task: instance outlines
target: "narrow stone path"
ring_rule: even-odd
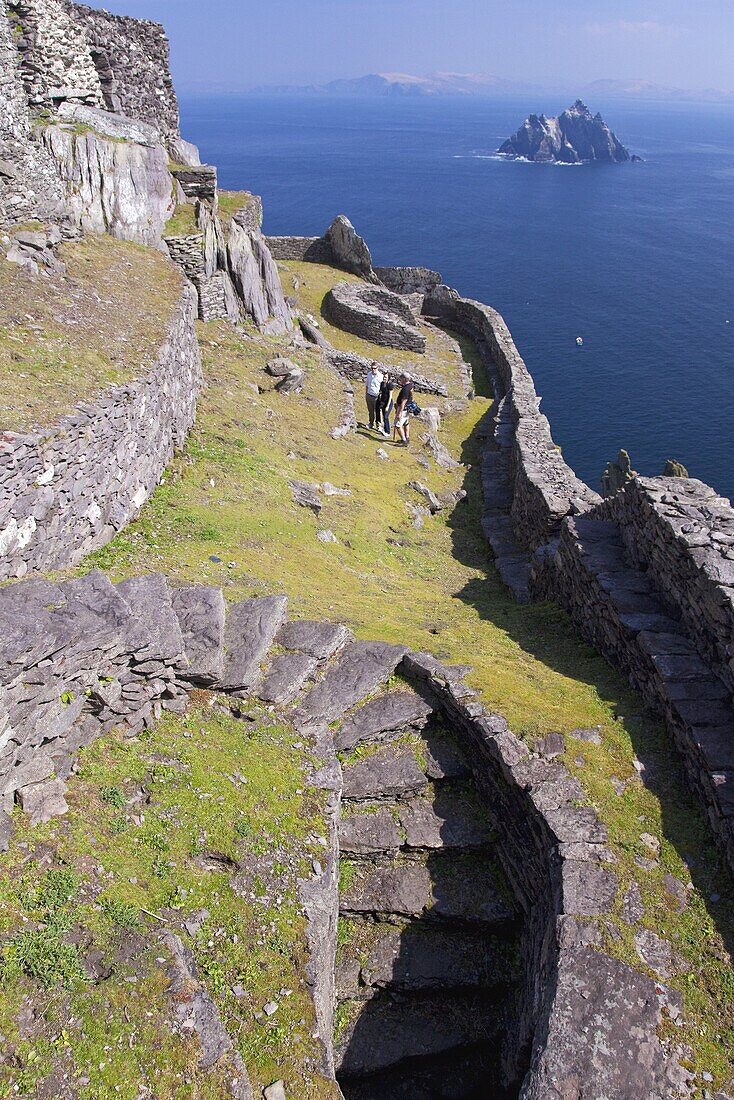
[[[399,685],[359,707],[334,733],[343,763],[343,797],[339,841],[342,864],[336,986],[338,1004],[335,1052],[338,1079],[347,1100],[379,1100],[485,1096],[497,1079],[500,1045],[514,986],[516,914],[492,850],[492,829],[463,755],[426,698]]]

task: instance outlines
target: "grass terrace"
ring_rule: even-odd
[[[196,209],[193,203],[186,202],[178,205],[173,214],[165,224],[163,232],[163,237],[181,237],[195,235],[201,233],[196,220]]]
[[[90,237],[60,246],[59,254],[66,266],[65,276],[35,276],[0,256],[0,429],[23,431],[52,424],[82,401],[90,399],[112,386],[135,377],[153,364],[181,294],[183,283],[180,271],[159,251],[106,237]]]
[[[83,752],[79,772],[70,785],[69,814],[32,830],[19,813],[11,849],[0,857],[0,966],[3,980],[0,1019],[4,1050],[0,1063],[0,1097],[75,1096],[82,1100],[154,1096],[160,1100],[215,1100],[230,1095],[231,1064],[200,1068],[198,1042],[173,1035],[169,1026],[179,995],[170,993],[168,933],[177,934],[195,954],[197,968],[256,1085],[270,1084],[286,1066],[299,1085],[298,1100],[330,1100],[336,1093],[315,1067],[320,1052],[312,1038],[313,1010],[303,976],[306,959],[297,881],[310,873],[311,860],[324,853],[317,836],[322,826],[321,808],[306,784],[304,754],[293,747],[294,733],[262,711],[249,711],[247,720],[233,717],[227,701],[200,691],[186,718],[166,717],[150,732],[135,739],[105,738]],[[279,1006],[271,1016],[262,1011],[272,1002]]]
[[[405,643],[450,662],[473,665],[468,680],[529,744],[553,730],[566,734],[565,763],[579,779],[607,827],[621,891],[605,923],[607,948],[642,970],[633,935],[641,926],[665,937],[674,949],[673,972],[666,982],[682,994],[687,1023],[665,1022],[665,1036],[684,1047],[690,1068],[714,1074],[714,1088],[727,1086],[734,1071],[734,979],[729,952],[734,938],[732,887],[714,851],[708,826],[687,789],[669,738],[622,679],[575,635],[566,616],[553,605],[518,606],[499,583],[480,525],[481,494],[477,464],[481,421],[491,404],[481,365],[474,363],[477,396],[445,419],[441,439],[465,465],[451,472],[421,465],[420,425],[414,421],[414,446],[407,452],[362,429],[341,440],[330,439],[329,429],[341,420],[342,382],[322,365],[320,354],[217,323],[199,327],[207,385],[185,453],[177,457],[138,520],[83,565],[104,567],[114,579],[149,571],[164,571],[172,583],[210,583],[222,586],[229,600],[275,592],[289,593],[291,617],[328,618],[347,622],[359,637]],[[166,723],[151,736],[164,739],[163,754],[195,765],[199,716]],[[467,499],[416,526],[408,504],[422,503],[407,482],[418,478],[440,494],[465,488]],[[315,313],[331,279],[345,277],[324,267],[288,263],[284,285],[296,274],[301,298]],[[286,354],[307,370],[302,394],[279,396],[262,367],[276,354]],[[115,742],[92,749],[97,786],[122,786],[142,763],[117,764]],[[278,1075],[297,1083],[305,1065],[299,1052],[310,1033],[305,1008],[295,1024],[291,1045],[278,1048]],[[320,516],[294,504],[287,481],[293,478],[348,489],[349,496],[324,496]],[[254,915],[243,915],[240,929],[251,945],[241,965],[267,974],[273,960]],[[287,751],[281,756],[279,782],[300,791],[304,754]],[[645,913],[636,930],[624,921],[622,898],[633,882],[639,890]],[[138,829],[121,829],[114,842],[116,861],[139,859]],[[248,779],[269,761],[267,742],[253,741],[239,770]],[[181,811],[165,824],[171,852],[183,852],[190,829]],[[281,829],[279,799],[260,803],[257,826],[268,836]],[[326,335],[342,346],[382,359],[382,350],[323,326]],[[242,1053],[258,1067],[257,1028],[243,1027]],[[63,859],[72,864],[88,845],[81,829],[69,838]],[[436,333],[435,353],[449,372],[455,344]],[[238,810],[225,799],[217,828],[233,830]],[[83,775],[70,783],[71,798],[81,806],[89,793]],[[119,900],[141,906],[140,894],[129,889],[132,870]],[[179,900],[184,916],[202,904],[197,893]],[[598,731],[598,744],[573,737],[578,729]],[[208,987],[215,992],[222,977],[204,967]],[[208,940],[193,944],[197,958],[207,962]],[[16,986],[4,996],[3,1032]],[[322,543],[316,533],[328,528],[337,542]],[[300,959],[296,922],[291,959]],[[175,779],[174,802],[185,805]],[[292,822],[294,832],[296,848],[304,834]],[[427,357],[414,365],[431,373]]]

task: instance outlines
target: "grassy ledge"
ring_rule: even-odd
[[[310,874],[311,861],[324,853],[319,840],[323,810],[307,783],[308,760],[293,746],[294,732],[263,711],[250,711],[247,720],[232,717],[227,701],[200,691],[186,718],[167,717],[139,739],[107,738],[83,752],[79,772],[70,785],[69,815],[30,831],[19,814],[11,850],[0,858],[2,977],[0,1024],[6,1046],[0,1064],[0,1096],[56,1096],[63,1080],[81,1100],[151,1096],[164,1100],[229,1096],[227,1067],[200,1068],[198,1043],[172,1032],[176,998],[168,992],[166,932],[174,932],[188,945],[226,1028],[246,1062],[255,1091],[284,1075],[302,1100],[328,1100],[334,1088],[320,1076],[312,1006],[303,975],[306,962],[304,920],[297,893],[297,880]],[[270,1017],[262,1009],[271,1001],[279,1006]]]
[[[644,710],[640,699],[591,648],[578,641],[565,614],[552,605],[518,606],[499,583],[480,525],[481,497],[478,468],[478,426],[491,404],[481,367],[475,371],[477,398],[445,420],[441,439],[467,466],[450,472],[420,466],[420,430],[414,430],[414,448],[406,452],[362,429],[342,440],[331,440],[328,430],[339,421],[343,398],[341,382],[321,365],[318,351],[292,348],[250,332],[240,335],[223,323],[199,328],[207,383],[186,451],[171,464],[163,482],[134,524],[83,565],[104,567],[115,578],[162,569],[174,583],[220,584],[229,599],[281,591],[289,594],[291,616],[338,619],[351,625],[359,637],[404,643],[448,661],[473,665],[469,680],[488,706],[506,715],[513,729],[531,744],[547,732],[599,728],[600,745],[567,737],[566,765],[576,774],[607,827],[621,887],[618,901],[607,922],[607,947],[616,956],[644,970],[621,909],[623,891],[635,881],[644,903],[643,927],[665,936],[675,951],[675,972],[667,981],[683,995],[687,1024],[670,1028],[672,1039],[690,1049],[690,1065],[714,1074],[716,1087],[728,1084],[734,1068],[734,980],[729,951],[734,935],[732,889],[713,849],[708,828],[688,790],[667,734]],[[414,528],[407,503],[421,503],[407,484],[417,477],[437,492],[467,489],[467,499]],[[286,354],[307,369],[304,393],[283,397],[274,392],[261,367],[277,353]],[[345,276],[322,266],[287,264],[287,273],[298,273],[300,303],[315,312],[328,284]],[[287,480],[294,478],[347,488],[351,495],[326,497],[319,518],[293,503]],[[436,352],[448,373],[456,353],[452,342],[436,336]],[[341,344],[382,359],[384,350],[340,334]],[[276,805],[263,805],[259,820],[262,829],[275,829]],[[252,968],[271,965],[255,943],[250,955]],[[332,530],[338,542],[320,543],[317,530]],[[288,755],[283,764],[298,773],[298,759]],[[642,835],[654,837],[660,848],[652,853]],[[246,767],[257,768],[259,752],[253,751]]]
[[[181,294],[183,283],[180,271],[159,251],[105,237],[90,237],[60,246],[59,254],[66,266],[65,276],[35,276],[0,257],[0,429],[22,431],[54,423],[81,401],[94,397],[111,385],[129,380],[153,364]]]

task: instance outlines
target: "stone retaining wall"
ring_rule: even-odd
[[[318,263],[330,265],[334,263],[334,258],[331,247],[323,237],[275,236],[268,236],[266,240],[274,259]]]
[[[137,514],[152,492],[176,447],[181,447],[194,420],[196,400],[202,381],[199,352],[195,334],[196,298],[192,288],[185,287],[154,366],[143,376],[112,389],[95,401],[82,404],[56,427],[27,434],[5,433],[0,436],[0,579],[22,576],[29,571],[56,569],[77,563],[91,551],[105,544]]]
[[[341,375],[349,380],[364,383],[367,374],[374,361],[348,352],[331,349],[326,352],[329,365]],[[429,377],[411,372],[414,388],[418,392],[439,396],[446,397],[448,392],[445,384]],[[392,378],[396,381],[402,369],[392,366],[387,366]]]
[[[562,519],[570,513],[582,512],[600,501],[600,497],[578,478],[566,463],[552,438],[548,420],[540,411],[540,402],[531,376],[515,345],[508,328],[499,313],[481,303],[463,298],[445,286],[426,297],[424,313],[433,315],[473,338],[477,343],[490,371],[498,399],[504,399],[505,422],[509,427],[510,473],[512,484],[511,518],[516,539],[531,551],[558,532]]]
[[[561,1094],[571,1078],[579,1095],[671,1097],[686,1076],[674,1047],[663,1045],[657,1033],[665,1009],[680,1016],[680,999],[659,983],[607,955],[601,948],[602,924],[618,889],[604,830],[579,785],[558,762],[534,754],[510,732],[503,718],[486,711],[457,673],[426,655],[379,643],[351,642],[347,630],[325,624],[294,623],[289,636],[285,596],[247,600],[226,610],[221,591],[205,587],[171,590],[162,576],[132,578],[114,587],[99,571],[85,577],[55,585],[38,578],[0,589],[0,785],[6,810],[16,801],[39,823],[66,811],[65,781],[74,770],[79,749],[117,724],[138,732],[166,709],[185,710],[187,685],[200,684],[287,702],[289,717],[329,763],[322,783],[339,796],[339,767],[324,746],[331,736],[327,723],[347,713],[397,670],[436,700],[438,711],[471,757],[474,774],[496,819],[498,853],[524,917],[523,986],[517,1017],[505,1034],[505,1075],[508,1082],[523,1082],[520,1095],[527,1100]],[[320,972],[312,977],[319,1034],[326,1047],[326,1065],[332,1065],[330,1027],[335,945],[335,861],[331,857],[317,880],[309,938]],[[307,672],[319,662],[280,651],[268,667],[268,653],[274,642],[323,656],[314,688]],[[603,1033],[606,1057],[598,1058],[597,1036]],[[308,693],[290,708],[301,687]],[[7,842],[8,818],[0,816]]]
[[[647,571],[662,595],[677,608],[700,653],[734,693],[734,510],[728,500],[719,496],[712,488],[693,478],[638,478],[629,483],[624,490],[605,502],[599,513],[614,520],[619,525],[629,561],[636,567]]]
[[[617,879],[610,867],[606,830],[586,801],[582,786],[557,762],[532,753],[509,729],[503,717],[487,712],[457,676],[427,655],[408,654],[400,668],[408,678],[420,680],[434,691],[450,725],[468,748],[475,780],[485,795],[497,828],[496,848],[503,868],[525,917],[521,967],[523,981],[515,1031],[505,1049],[505,1074],[508,1082],[521,1080],[521,1100],[542,1100],[567,1094],[568,1081],[573,1081],[574,1096],[674,1096],[687,1075],[674,1053],[665,1050],[655,1033],[666,1010],[680,1011],[680,997],[601,950],[603,920],[617,893]],[[603,1033],[607,1057],[597,1058],[596,1043]]]

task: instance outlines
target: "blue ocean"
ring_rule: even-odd
[[[475,98],[349,99],[316,96],[186,97],[181,101],[184,134],[199,145],[204,159],[219,166],[222,187],[251,189],[264,197],[266,233],[319,235],[337,213],[346,213],[369,244],[377,264],[423,264],[437,269],[461,293],[494,305],[505,317],[535,379],[557,443],[579,475],[596,488],[606,462],[624,446],[639,473],[660,474],[667,458],[674,458],[726,496],[734,497],[734,105],[590,103],[644,163],[615,166],[548,166],[494,159],[492,153],[532,109],[556,113],[565,102]]]

